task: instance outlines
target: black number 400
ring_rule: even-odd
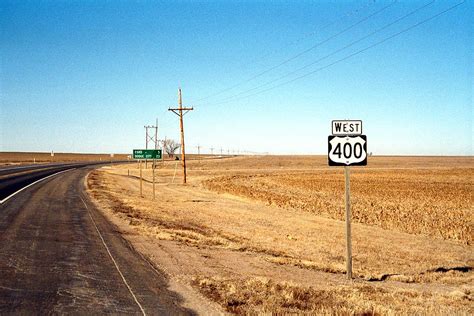
[[[344,158],[348,159],[354,156],[354,157],[358,159],[362,157],[363,151],[363,147],[361,143],[357,143],[353,144],[349,143],[344,143],[344,146],[340,143],[338,143],[335,148],[333,152],[335,154],[340,158],[344,155]],[[342,151],[341,149],[342,146]]]

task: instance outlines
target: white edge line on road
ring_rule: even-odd
[[[65,172],[67,172],[75,169],[77,168],[71,168],[73,169],[69,169],[58,172],[45,177],[38,180],[28,185],[13,193],[7,197],[2,200],[0,200],[0,204],[2,204],[17,194],[26,189],[40,182],[49,178]]]
[[[87,205],[81,195],[80,198],[87,210],[90,217],[99,236],[102,242],[110,257],[114,264],[124,283],[125,284],[136,303],[139,307],[143,315],[146,316],[146,313],[142,306],[133,292],[130,286],[126,280],[119,267],[113,256],[110,251],[100,231],[99,230],[97,225],[94,219],[91,214],[91,212]]]

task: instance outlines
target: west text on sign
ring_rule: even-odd
[[[343,135],[361,135],[362,133],[362,121],[360,120],[333,120],[332,123],[332,135],[342,136]]]

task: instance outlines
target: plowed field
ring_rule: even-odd
[[[352,215],[354,221],[391,230],[396,230],[416,234],[423,234],[470,243],[473,241],[473,203],[472,196],[473,190],[474,168],[436,169],[397,169],[393,170],[369,169],[355,169],[351,175]],[[205,182],[206,187],[219,192],[225,192],[246,197],[281,207],[288,207],[310,212],[330,218],[344,220],[344,179],[340,169],[321,170],[304,173],[245,175],[236,175],[214,178]]]

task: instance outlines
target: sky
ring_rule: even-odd
[[[145,125],[153,125],[158,118],[159,139],[179,139],[179,120],[168,108],[178,106],[177,90],[181,86],[184,106],[195,108],[184,117],[187,152],[196,152],[201,145],[201,152],[233,151],[280,154],[326,154],[332,119],[358,119],[363,121],[363,133],[367,136],[368,150],[376,155],[472,155],[473,125],[473,1],[463,1],[104,1],[0,1],[0,151],[44,151],[100,153],[126,153],[145,146]]]

